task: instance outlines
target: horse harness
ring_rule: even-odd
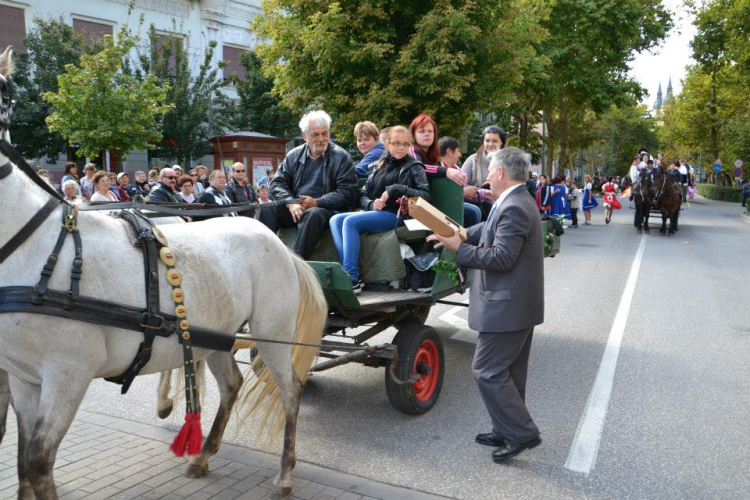
[[[0,287],[0,313],[20,312],[41,314],[141,332],[144,338],[131,364],[123,374],[105,379],[122,385],[121,393],[125,394],[135,378],[151,358],[153,342],[157,336],[166,337],[176,334],[183,347],[186,365],[186,376],[194,378],[194,370],[187,369],[192,366],[192,346],[213,350],[230,352],[234,343],[233,336],[207,329],[189,326],[184,305],[184,294],[179,287],[182,277],[174,267],[175,259],[162,232],[138,209],[122,210],[124,204],[105,204],[82,207],[74,206],[62,198],[52,187],[39,177],[11,145],[2,139],[0,143],[0,150],[33,181],[53,197],[0,249],[0,264],[13,254],[55,210],[61,204],[63,208],[61,229],[57,241],[42,270],[37,285]],[[131,242],[141,247],[144,258],[146,309],[124,305],[79,294],[83,265],[82,241],[77,226],[78,212],[85,210],[110,210],[115,208],[119,210],[111,215],[125,223]],[[64,243],[69,233],[73,238],[75,253],[70,274],[70,286],[67,291],[51,290],[48,285],[53,274]],[[175,314],[160,312],[158,263],[160,259],[167,267],[167,280],[173,288],[172,297],[175,302]],[[130,203],[131,207],[145,208],[169,214],[182,213],[177,204],[170,204],[166,207],[150,203],[146,204]],[[190,211],[201,215],[221,215],[228,210],[237,211],[237,204],[220,208],[198,209]],[[0,180],[12,173],[12,163],[0,166]],[[186,380],[186,387],[193,385]]]

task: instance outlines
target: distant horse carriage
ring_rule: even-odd
[[[650,234],[649,219],[651,213],[661,214],[662,224],[659,232],[672,237],[678,230],[678,220],[683,200],[682,187],[670,174],[662,169],[654,169],[653,174],[642,173],[632,189],[635,208],[634,224],[638,233]]]

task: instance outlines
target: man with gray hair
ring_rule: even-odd
[[[325,111],[317,110],[304,115],[299,124],[305,143],[289,152],[278,168],[269,188],[275,201],[287,204],[261,211],[259,220],[276,233],[279,228],[297,227],[299,232],[293,249],[306,260],[312,253],[322,236],[329,228],[329,220],[334,214],[351,210],[356,203],[358,187],[357,178],[350,155],[343,149],[330,141],[330,130],[331,118]]]
[[[525,405],[525,391],[528,361],[534,327],[544,322],[544,289],[543,242],[540,217],[535,202],[524,188],[530,166],[530,155],[518,148],[510,147],[495,152],[489,166],[490,189],[496,198],[487,221],[468,228],[466,241],[462,242],[457,234],[449,238],[433,235],[428,238],[457,252],[457,261],[460,266],[473,269],[469,306],[469,327],[479,332],[472,370],[492,422],[492,432],[478,434],[475,439],[477,443],[498,448],[492,455],[493,462],[501,462],[541,443],[538,430]]]

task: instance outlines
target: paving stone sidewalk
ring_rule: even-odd
[[[57,455],[55,477],[60,500],[149,499],[229,500],[294,499],[319,500],[437,500],[446,498],[386,484],[299,461],[293,473],[293,485],[291,496],[282,497],[279,489],[273,486],[272,480],[279,468],[279,456],[225,443],[209,463],[211,471],[204,479],[185,478],[186,460],[174,457],[168,448],[176,433],[167,429],[87,411],[79,410],[76,419],[65,438]],[[0,500],[15,498],[17,494],[17,426],[11,409],[7,432],[0,447]]]

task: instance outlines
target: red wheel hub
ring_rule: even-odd
[[[414,383],[415,395],[420,402],[426,402],[433,396],[439,378],[440,370],[440,361],[438,348],[434,341],[430,340],[425,340],[418,348],[415,358],[413,373],[418,374],[417,367],[420,363],[431,368],[430,374],[420,374],[420,379]]]

